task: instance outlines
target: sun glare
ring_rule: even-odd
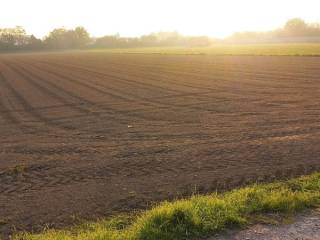
[[[241,31],[261,31],[273,29],[282,26],[289,18],[300,17],[310,22],[320,21],[318,11],[320,4],[318,0],[286,0],[282,1],[274,0],[265,1],[247,0],[240,1],[236,0],[228,0],[220,1],[204,0],[198,1],[194,0],[174,1],[164,0],[160,1],[140,0],[135,1],[125,0],[110,1],[94,0],[69,0],[44,1],[32,0],[27,1],[16,0],[2,2],[2,12],[0,16],[1,27],[12,27],[20,24],[30,32],[41,38],[54,28],[63,26],[71,28],[80,25],[85,27],[95,36],[118,33],[124,36],[135,36],[160,31],[176,31],[188,35],[207,35],[215,37],[224,37],[234,32]]]

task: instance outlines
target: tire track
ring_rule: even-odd
[[[120,93],[125,95],[129,95],[133,97],[133,99],[123,97],[120,95],[116,95],[112,93],[106,91],[99,88],[97,88],[92,85],[88,84],[76,79],[68,77],[55,71],[48,70],[48,68],[44,69],[40,69],[39,67],[35,67],[38,69],[56,76],[62,79],[68,79],[69,81],[77,83],[82,86],[100,93],[109,95],[120,99],[130,103],[131,102],[133,101],[144,105],[145,106],[152,106],[154,105],[148,103],[150,100],[151,102],[155,99],[159,99],[157,98],[144,98],[134,94],[121,91],[121,90],[113,88],[109,86],[107,88],[113,90],[113,92],[120,92]],[[173,96],[171,95],[161,97],[161,99],[169,97],[182,96],[189,96],[192,94],[184,93],[182,94]],[[105,89],[106,86],[100,84],[95,82],[95,85],[97,85]],[[135,100],[139,98],[139,101]],[[154,102],[157,103],[159,102]]]
[[[4,102],[2,97],[0,97],[0,111],[1,115],[7,122],[11,124],[11,123],[16,125],[20,128],[23,128],[24,130],[24,126],[21,121],[17,118],[12,113],[11,109],[7,108]],[[0,70],[0,87],[3,88],[8,88],[8,86],[4,76],[3,75],[3,74]]]
[[[117,115],[130,116],[126,111],[119,111],[109,107],[104,106],[102,109],[108,111],[103,113],[90,111],[86,106],[93,107],[99,106],[98,103],[91,101],[80,96],[71,91],[65,89],[54,83],[49,81],[42,77],[28,70],[24,67],[20,66],[23,71],[11,65],[11,68],[17,72],[27,80],[35,87],[43,91],[47,94],[57,98],[61,102],[69,105],[73,108],[88,116],[100,116],[108,114],[108,119],[111,119],[115,121],[119,121]],[[77,100],[79,105],[75,105],[64,99],[55,92],[50,89],[55,89],[59,92],[61,92]],[[44,87],[38,84],[34,79],[37,79],[45,83],[50,87]],[[131,113],[131,116],[137,117],[144,120],[147,119],[136,114]],[[63,126],[63,123],[59,123],[55,122],[55,124],[62,126],[65,128],[69,129],[70,127]]]
[[[89,68],[80,67],[69,64],[62,64],[63,67],[67,67],[71,69],[74,69],[78,71],[87,73],[102,77],[112,78],[122,82],[129,86],[136,88],[139,86],[147,90],[155,90],[159,91],[159,89],[163,89],[162,90],[176,93],[177,92],[182,93],[186,93],[185,92],[164,87],[145,82],[143,83],[139,81],[118,76],[100,72],[88,69]],[[40,62],[51,65],[55,65],[61,68],[61,64],[54,63],[42,61]]]
[[[40,122],[44,123],[45,125],[64,130],[71,130],[75,129],[71,126],[66,126],[63,124],[55,121],[49,118],[48,118],[40,113],[37,108],[33,107],[28,101],[11,86],[11,88],[10,89],[15,91],[15,95],[23,104],[25,111],[29,113],[36,119]],[[66,102],[61,99],[58,95],[53,92],[52,92],[40,85],[27,75],[19,69],[17,67],[13,67],[11,64],[5,63],[8,67],[18,74],[32,86],[44,92],[48,95],[52,97],[56,97],[53,99],[59,99],[61,103],[70,104],[70,102]]]
[[[231,72],[235,74],[239,72],[247,74],[250,74],[250,77],[255,77],[255,75],[263,74],[263,75],[267,74],[266,78],[272,76],[278,79],[280,75],[287,78],[297,78],[297,75],[300,75],[303,80],[306,75],[306,70],[300,71],[293,73],[288,73],[292,70],[292,66],[287,63],[277,68],[273,66],[271,69],[269,68],[257,71],[251,72],[253,71],[241,71],[253,65],[247,61],[242,61],[240,65],[236,62],[232,62],[233,66],[234,67],[226,69],[224,64],[220,62],[215,61],[215,62],[205,63],[205,68],[201,68],[200,71],[196,71],[200,69],[193,68],[193,65],[188,63],[184,63],[184,68],[189,69],[193,69],[193,73],[183,72],[180,71],[181,67],[177,68],[175,64],[168,65],[164,65],[169,72],[167,73],[173,73],[171,72],[182,74],[196,74],[196,77],[204,71],[211,67],[215,67],[216,72]],[[149,72],[154,72],[158,73],[154,70],[154,65],[158,65],[164,62],[155,62],[157,63],[147,64],[144,63],[144,68],[148,68]],[[141,64],[133,63],[126,63],[126,66],[130,66],[133,68],[141,67]],[[103,60],[108,64],[115,65],[116,67],[120,63],[113,61],[109,61]],[[230,58],[230,56],[227,60],[232,59],[230,60],[238,61],[235,57]],[[161,69],[161,71],[166,71],[165,69]],[[314,71],[318,68],[313,68]],[[308,76],[313,77],[313,74]],[[240,58],[243,59],[243,57]],[[293,65],[296,66],[296,64]]]
[[[114,94],[113,92],[109,92],[105,90],[94,86],[77,79],[69,77],[65,75],[61,74],[56,71],[52,71],[47,68],[45,69],[41,69],[34,64],[32,66],[41,71],[49,73],[59,78],[68,80],[88,89],[104,95],[108,95],[116,99],[118,99],[128,102],[133,101],[130,98],[121,96],[122,95]],[[95,84],[101,87],[105,87],[100,84]],[[114,89],[109,87],[109,89],[114,90],[116,89]]]
[[[96,173],[94,169],[89,170],[85,169],[61,171],[47,167],[39,165],[40,166],[32,166],[23,170],[24,171],[18,172],[8,171],[0,173],[0,195],[12,195],[14,196],[24,192],[32,190],[35,191],[40,190],[44,188],[52,187],[69,184],[77,182],[77,183],[94,179],[102,178],[102,174]],[[108,175],[104,174],[104,179]]]
[[[94,74],[97,76],[97,74],[99,74],[105,77],[110,77],[123,80],[129,81],[129,83],[132,82],[137,82],[141,84],[145,84],[138,81],[135,81],[131,79],[124,79],[123,77],[119,77],[114,75],[104,73],[88,69],[83,66],[80,67],[69,64],[62,64],[55,63],[51,64],[54,65],[58,67],[65,67],[77,69],[78,71],[82,71],[87,73]],[[203,85],[201,86],[200,87],[198,83],[196,87],[194,84],[181,83],[177,83],[177,81],[168,79],[168,77],[164,80],[162,75],[161,83],[162,82],[169,84],[170,86],[185,87],[195,90],[199,90],[203,91],[204,90],[208,91],[209,90],[214,91],[218,90],[215,88],[213,89],[208,86]],[[185,92],[177,89],[173,89],[160,86],[161,85],[156,85],[149,83],[148,84],[150,85],[155,87],[153,88],[158,88],[173,92],[176,92],[180,94],[184,94]],[[153,78],[148,77],[149,80],[158,81],[157,74],[153,74]],[[121,68],[112,68],[118,71],[121,71]],[[138,78],[142,75],[136,74],[134,76]],[[50,64],[52,63],[41,61],[41,62],[46,64]],[[148,73],[152,73],[154,71],[148,71]],[[182,72],[186,75],[189,75],[185,72]],[[116,66],[118,65],[116,64],[112,64]],[[192,76],[197,76],[198,78],[197,74]],[[134,84],[133,87],[137,87]],[[125,83],[128,84],[128,82]]]
[[[113,91],[117,91],[121,93],[126,95],[130,95],[141,100],[146,101],[151,101],[155,100],[172,98],[181,97],[200,96],[200,95],[212,93],[211,91],[202,92],[198,93],[194,93],[182,92],[178,94],[170,95],[166,95],[161,97],[143,98],[140,97],[131,93],[124,92],[118,89],[113,88],[109,86],[108,85],[108,89],[112,89]],[[43,70],[42,68],[41,70],[60,77],[63,78],[65,78],[65,76],[57,73],[57,71],[51,71],[47,69]],[[64,69],[65,67],[65,65],[59,65],[54,63],[54,64],[51,65],[56,65],[59,68],[63,67]],[[94,84],[102,87],[105,88],[106,86],[100,84],[95,82]],[[124,100],[132,101],[132,99],[125,98]],[[50,63],[46,63],[47,67],[48,66],[52,64]],[[74,81],[74,79],[70,78],[68,78],[69,80]],[[110,92],[105,92],[105,93],[110,95]],[[90,85],[89,85],[90,88],[94,86]],[[116,95],[117,98],[120,95]],[[36,68],[40,69],[39,67]]]
[[[108,166],[102,166],[98,168],[87,168],[69,169],[66,171],[60,170],[56,168],[44,165],[34,165],[26,168],[19,172],[12,171],[12,170],[0,172],[0,194],[3,196],[16,196],[29,191],[39,191],[45,188],[50,188],[77,183],[87,182],[93,180],[109,180],[114,177],[121,176],[137,178],[145,176],[151,177],[163,174],[172,175],[176,175],[182,172],[185,174],[192,174],[192,169],[195,169],[195,164],[192,162],[188,162],[182,165],[173,167],[164,163],[159,164],[150,162],[153,167],[147,166],[146,163],[140,163],[129,158],[124,162],[115,164]],[[286,178],[291,175],[298,176],[305,174],[309,174],[320,169],[320,165],[315,162],[304,165],[292,165],[285,169],[282,168],[278,170],[274,169],[272,171],[265,175],[263,181]],[[246,177],[243,176],[238,178],[238,181],[232,177],[226,176],[237,181],[234,186],[240,186],[244,184],[253,183],[262,177],[257,174],[257,176],[253,177],[249,175]],[[220,171],[218,166],[213,167],[212,163],[203,164],[201,169],[211,171],[215,169],[216,172]],[[252,166],[247,168],[247,171],[254,173],[255,168]],[[222,190],[231,186],[221,185],[217,189]],[[241,163],[233,166],[231,161],[229,165],[236,170]],[[217,179],[223,180],[223,175],[216,175]],[[222,168],[226,168],[228,164],[227,164]],[[152,155],[154,153],[147,153]]]
[[[99,88],[97,88],[92,85],[88,84],[76,79],[68,77],[55,71],[48,70],[48,68],[44,69],[40,69],[39,67],[34,67],[42,71],[47,72],[60,78],[68,79],[69,80],[73,82],[77,82],[80,85],[86,87],[91,90],[97,91],[97,92],[109,95],[129,102],[132,101],[137,101],[133,99],[126,98],[120,95],[116,95],[110,92],[108,92]],[[180,97],[200,96],[204,94],[208,94],[213,92],[209,91],[197,93],[189,93],[183,92],[179,94],[162,96],[163,97],[149,98],[142,98],[137,95],[121,91],[121,90],[113,88],[109,86],[107,88],[113,90],[113,92],[119,92],[125,95],[130,95],[134,98],[145,101],[143,103],[143,104],[148,106],[149,105],[147,101],[150,101],[162,99],[169,99]],[[106,86],[100,84],[95,82],[94,84],[100,86],[105,89]],[[59,65],[55,63],[51,65],[56,65],[59,67],[57,68],[65,67],[64,65],[58,66]],[[52,64],[48,63],[47,66]],[[157,103],[159,102],[154,102]]]
[[[190,105],[186,106],[185,104],[181,105],[182,104],[176,104],[172,103],[167,106],[170,106],[179,108],[183,107],[189,107],[189,109],[199,110],[200,109],[204,111],[208,111],[210,112],[214,111],[214,109],[203,107],[201,107],[201,104],[209,104],[211,101],[208,99],[202,101],[197,103],[198,104],[192,104],[196,106],[194,107],[193,107]],[[219,87],[217,86],[214,88],[203,85],[205,86],[201,87],[202,90],[206,89],[207,91],[210,90],[208,93],[208,94],[219,91],[220,94],[223,90],[219,90]],[[180,76],[183,74],[184,74],[188,77],[192,76],[193,77],[198,76],[193,73],[179,72],[179,74],[175,74],[175,76]],[[156,103],[158,104],[160,103],[158,102],[157,102],[153,99],[146,98],[142,100]],[[202,73],[201,78],[204,79],[209,79],[209,76],[207,75],[204,76]],[[197,93],[193,93],[195,94],[186,94],[189,96],[195,96],[200,95]],[[52,65],[59,66],[66,66],[64,65],[60,65],[55,63]],[[175,84],[174,81],[170,81],[170,85]],[[243,93],[240,94],[238,93],[239,91],[234,92],[239,94],[237,95],[243,95]],[[181,94],[178,95],[185,95],[185,93]],[[162,104],[164,104],[163,102],[159,102]],[[261,80],[257,80],[258,82]],[[194,85],[191,86],[194,87]],[[226,88],[225,90],[223,91],[226,91]],[[243,91],[243,89],[240,90]]]
[[[61,92],[62,88],[56,86],[56,84],[52,84],[51,82],[48,82],[43,79],[40,79],[39,77],[28,71],[24,68],[20,66],[21,69],[18,68],[11,65],[9,65],[12,69],[24,78],[29,84],[43,92],[47,95],[56,100],[57,100],[65,106],[69,106],[73,109],[75,109],[81,113],[87,114],[91,112],[86,109],[76,105],[72,102],[68,101],[60,96],[56,91],[49,90],[51,89],[55,89]],[[41,80],[46,82],[50,87],[45,87],[41,85],[36,81],[33,78]],[[79,100],[79,98],[71,93],[68,92],[69,95],[78,100]],[[81,105],[84,101],[81,99],[79,104]],[[85,101],[91,104],[93,103],[87,101]]]
[[[16,172],[12,170],[0,172],[0,195],[15,196],[28,191],[38,191],[44,188],[48,188],[76,183],[86,182],[92,180],[107,179],[124,173],[128,176],[138,176],[159,174],[159,169],[147,168],[143,167],[142,170],[132,163],[127,166],[121,166],[117,164],[113,164],[113,166],[94,168],[89,169],[85,168],[74,169],[65,171],[53,168],[43,165],[36,165],[27,167],[20,172]],[[160,171],[168,173],[170,172],[176,173],[176,170],[163,166]]]
[[[281,68],[274,71],[274,70],[253,71],[251,72],[247,70],[243,71],[244,66],[242,65],[231,68],[226,69],[223,64],[217,65],[216,63],[212,66],[219,67],[214,70],[215,82],[215,87],[214,89],[210,86],[201,85],[203,88],[208,89],[217,90],[222,87],[223,87],[222,83],[224,82],[230,84],[225,78],[225,74],[229,73],[229,81],[238,81],[234,78],[234,74],[245,74],[240,78],[249,77],[251,81],[246,83],[252,85],[256,83],[259,87],[262,81],[265,86],[272,87],[276,87],[274,82],[269,81],[271,77],[278,80],[283,80],[294,77],[295,79],[299,80],[298,76],[296,76],[296,73],[291,74],[287,74],[284,70],[285,65]],[[170,65],[164,65],[165,69],[161,67],[160,72],[165,73],[169,76],[175,76],[177,77],[186,76],[186,80],[191,77],[203,80],[206,79],[210,80],[210,76],[208,74],[208,69],[196,69],[191,65],[186,64],[183,68],[190,69],[190,68],[194,70],[191,72],[181,71],[181,67],[179,68],[175,67],[175,63]],[[148,72],[155,76],[157,76],[159,73],[155,67],[154,69],[154,65],[159,66],[159,61],[150,65],[142,65],[148,68]],[[126,66],[130,65],[132,70],[139,67],[141,68],[141,64],[133,63],[126,63]],[[314,74],[306,76],[305,72],[301,72],[300,80],[301,79],[310,78],[314,77]],[[176,81],[168,79],[166,81],[172,85],[177,85]],[[119,63],[116,63],[108,61],[107,63],[115,66],[119,66]],[[277,84],[279,88],[283,87],[282,81],[279,81]],[[194,84],[187,84],[185,86],[194,87]],[[216,73],[224,74],[224,75],[218,77]],[[246,65],[253,66],[246,62]],[[213,65],[206,65],[204,66],[209,67]],[[182,86],[184,84],[178,84]],[[219,84],[216,82],[219,81]],[[199,83],[196,84],[199,86]],[[121,68],[121,62],[120,65]]]
[[[149,116],[142,115],[146,112],[139,113],[138,114],[136,109],[123,111],[117,110],[100,103],[97,102],[91,105],[96,106],[103,110],[106,110],[111,112],[115,114],[120,114],[120,115],[137,117],[137,118],[145,120],[158,120],[160,119],[156,118]],[[137,99],[139,99],[139,101],[131,99],[126,98],[124,100],[133,102],[141,104],[144,106],[151,107],[156,107],[163,106],[168,108],[172,108],[172,104],[165,104],[160,101],[153,101],[148,98],[139,97],[139,96],[126,93],[128,95],[130,95]],[[83,85],[83,82],[69,77],[65,77],[65,76],[61,74],[56,74],[58,73],[45,69],[45,70],[37,68],[43,72],[46,72],[56,76],[61,79],[67,79],[72,82],[75,82],[75,84],[79,84],[89,89],[97,91],[96,87],[94,87],[88,84]],[[110,94],[100,89],[99,92],[101,93]],[[115,95],[118,96],[120,95]],[[149,109],[148,107],[147,110]]]
[[[34,111],[34,109],[32,105],[21,95],[19,91],[15,89],[3,75],[1,72],[1,82],[12,94],[23,108],[26,113],[30,114],[32,118],[38,119],[40,121],[45,123],[49,121],[48,120],[37,112],[38,111]],[[10,109],[6,109],[5,113],[7,116],[9,118],[20,127],[34,130],[37,129],[33,126],[27,126],[22,123],[22,121],[17,118],[12,114],[10,113]]]
[[[180,94],[164,96],[163,97],[153,98],[143,97],[136,95],[125,93],[123,94],[131,95],[135,98],[140,100],[141,102],[142,100],[143,105],[155,107],[163,109],[167,109],[172,110],[184,108],[186,109],[201,110],[208,111],[212,111],[212,109],[204,108],[198,105],[210,103],[206,100],[195,104],[176,104],[172,102],[168,103],[165,103],[158,100],[165,99],[170,99],[174,100],[179,97],[188,97],[201,96],[205,94],[209,94],[213,92],[211,91],[206,91],[208,92],[194,93],[189,93],[181,92]],[[45,69],[47,70],[42,70],[50,73],[57,76],[63,77],[63,75],[59,74],[55,74],[57,73],[52,71]],[[208,88],[201,88],[202,90],[204,89],[208,90]],[[140,113],[143,114],[147,112],[145,112]],[[71,80],[73,79],[68,78]],[[56,65],[58,64],[53,64]],[[118,91],[120,90],[115,90]]]
[[[129,116],[144,120],[159,120],[159,119],[149,116],[142,115],[133,111],[131,112],[124,110],[117,110],[108,106],[102,105],[96,102],[95,102],[85,99],[71,91],[69,91],[43,78],[42,77],[31,72],[25,68],[22,69],[29,74],[29,75],[42,81],[42,82],[46,82],[50,87],[50,89],[54,88],[58,90],[59,91],[71,96],[76,99],[81,103],[83,103],[91,107],[99,107],[100,110],[108,111],[103,113],[97,112],[92,112],[86,108],[82,107],[79,107],[83,110],[89,115],[96,116],[100,116],[106,114],[104,113],[109,113],[108,117],[110,120],[110,118],[116,121],[119,121],[119,117],[116,116],[118,115],[127,117]],[[59,77],[61,79],[65,79],[63,75]],[[46,72],[45,70],[41,70],[41,71]]]
[[[224,86],[220,84],[224,82],[224,79],[220,78],[219,79],[215,78],[215,87],[213,88],[209,85],[200,85],[198,82],[196,86],[194,84],[186,82],[181,83],[181,82],[177,83],[176,79],[171,80],[170,77],[175,76],[182,77],[180,76],[185,76],[188,78],[192,77],[195,78],[203,80],[205,79],[210,80],[210,75],[206,74],[203,74],[203,72],[196,71],[193,69],[194,71],[192,72],[173,71],[164,69],[161,69],[161,73],[167,73],[165,81],[164,81],[164,77],[165,76],[161,75],[161,82],[165,82],[166,83],[170,85],[174,85],[178,87],[186,87],[190,88],[194,90],[211,90],[211,92],[221,91],[221,87],[223,87]],[[69,64],[64,64],[52,63],[52,65],[63,67],[67,66],[70,68],[78,68],[82,70],[83,71],[89,71],[89,70],[82,66],[80,67]],[[148,74],[150,74],[154,77],[152,78],[151,79],[149,75],[148,78],[154,81],[158,81],[159,72],[158,71],[153,69],[149,69]],[[120,64],[120,69],[118,63],[111,63],[109,62],[107,63],[118,67],[113,67],[113,69],[117,71],[121,71],[121,66]],[[126,63],[126,65],[132,66],[130,70],[131,71],[132,71],[137,68],[134,67],[141,67],[141,65],[137,64],[132,64]],[[139,73],[134,75],[138,78],[140,76]],[[40,61],[47,64],[51,64],[51,63],[43,61]],[[101,74],[105,74],[100,72],[99,72],[94,72]],[[150,68],[154,66],[150,65]],[[179,92],[178,89],[177,92]]]
[[[36,75],[22,66],[16,67],[12,66],[14,65],[9,64],[9,65],[12,69],[23,77],[30,84],[34,87],[42,91],[46,94],[50,96],[54,99],[56,99],[60,102],[64,104],[72,105],[74,103],[69,101],[68,101],[55,92],[49,89],[55,89],[64,93],[81,102],[80,103],[80,104],[85,103],[91,104],[92,106],[93,102],[86,100],[70,91],[67,91],[55,84],[41,77]],[[73,105],[73,107],[83,113],[88,113],[90,112],[86,109],[79,107]],[[36,79],[41,80],[41,82],[45,83],[50,87],[45,87],[40,84],[38,83],[40,82],[33,80]]]

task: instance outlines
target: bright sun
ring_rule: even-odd
[[[3,11],[0,15],[0,27],[12,27],[18,25],[24,26],[29,32],[35,33],[38,37],[42,37],[54,28],[63,26],[72,28],[76,26],[81,25],[88,29],[92,35],[97,36],[119,33],[124,36],[134,36],[159,31],[178,31],[183,34],[192,35],[206,35],[218,37],[223,37],[237,31],[261,31],[273,29],[282,26],[289,18],[300,17],[308,21],[319,21],[320,17],[318,13],[320,6],[319,0],[270,0],[266,1],[248,0],[215,0],[163,0],[159,1],[141,0],[134,1],[128,0],[58,0],[54,1],[44,0],[31,0],[27,1],[19,0],[11,0],[1,2]]]

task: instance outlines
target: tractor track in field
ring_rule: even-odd
[[[0,106],[1,116],[7,120],[7,122],[12,123],[16,125],[20,128],[24,128],[23,125],[19,119],[14,116],[16,115],[14,115],[9,107],[7,107],[3,100],[5,96],[3,95],[0,99]],[[2,89],[4,88],[8,88],[8,85],[10,90],[10,87],[5,79],[5,78],[1,72],[0,73],[0,85]]]
[[[23,108],[25,112],[31,112],[31,115],[35,118],[40,120],[41,121],[46,121],[46,119],[36,112],[33,111],[33,107],[30,104],[9,82],[1,72],[0,79],[1,83],[8,89],[19,103]],[[18,118],[12,114],[9,109],[5,108],[5,104],[2,104],[5,111],[4,111],[6,118],[8,118],[12,119],[12,122],[25,131],[27,127],[29,129],[34,129],[34,127],[30,126],[26,127],[23,122],[23,121]]]
[[[57,77],[61,79],[67,80],[70,82],[74,82],[75,84],[105,95],[109,95],[117,99],[123,100],[127,103],[130,103],[131,101],[138,102],[143,106],[149,107],[150,106],[155,106],[152,103],[160,105],[160,109],[162,107],[171,107],[166,104],[161,104],[161,102],[154,101],[151,99],[147,99],[139,97],[140,96],[133,95],[133,99],[122,97],[120,95],[110,94],[110,92],[106,92],[106,91],[85,83],[79,80],[51,71],[47,69],[41,69],[41,71],[48,73]],[[130,111],[120,111],[108,106],[107,107],[104,101],[104,103],[94,102],[85,102],[92,106],[96,106],[101,110],[108,111],[109,113],[123,115],[125,116],[128,115],[142,119],[146,119],[146,116],[141,116],[139,113],[135,114],[136,110],[134,109]],[[157,120],[149,116],[148,119],[151,120]],[[87,101],[85,100],[81,99],[83,100],[81,101]],[[139,99],[138,101],[136,100]],[[138,111],[140,110],[139,108]]]
[[[158,107],[162,109],[165,108],[182,108],[198,110],[200,109],[206,111],[210,111],[210,109],[200,107],[199,105],[200,105],[206,102],[205,101],[203,102],[195,103],[194,106],[191,104],[184,105],[182,104],[174,104],[174,102],[175,98],[190,97],[194,97],[198,96],[200,97],[203,95],[212,93],[212,88],[211,90],[205,87],[201,88],[197,88],[198,90],[202,90],[202,92],[198,92],[190,93],[176,91],[180,93],[179,94],[175,94],[167,95],[162,97],[154,98],[146,98],[140,97],[136,95],[133,95],[133,99],[135,100],[139,99],[139,102],[146,106],[149,106],[153,104],[153,106],[160,106]],[[165,104],[160,101],[164,99],[166,99],[167,100],[171,98],[172,102]],[[47,72],[54,74],[58,76],[63,77],[61,74],[58,74],[53,71],[50,71],[46,69]],[[189,87],[192,85],[187,85],[175,84],[179,87],[183,86],[187,86]],[[76,70],[80,70],[81,69],[73,66],[72,67],[78,69]],[[174,84],[173,81],[169,81],[170,84]],[[57,64],[53,64],[53,65],[62,66],[62,65]],[[115,76],[107,75],[112,78]],[[120,91],[117,89],[115,89],[115,91]],[[65,68],[65,65],[63,65],[63,68]],[[88,72],[92,74],[92,71]],[[102,73],[98,73],[102,75],[104,74]],[[120,78],[116,78],[117,81]],[[81,70],[86,70],[82,68]],[[121,93],[124,94],[126,93]]]
[[[19,69],[10,65],[12,69],[13,69],[32,85],[37,88],[46,93],[47,95],[64,104],[63,106],[68,106],[82,114],[98,116],[100,115],[99,113],[90,111],[88,107],[96,106],[96,103],[94,102],[79,96],[72,91],[67,90],[62,87],[39,76],[29,71],[24,67],[21,66],[21,69]],[[58,93],[62,93],[66,96],[70,96],[74,100],[75,100],[79,103],[74,105],[74,103],[60,96]],[[70,129],[70,126],[67,127],[60,124],[61,123],[51,121],[48,119],[45,123],[55,124],[60,126],[63,128]],[[39,82],[47,84],[47,86],[43,86],[39,84]],[[108,117],[116,120],[112,115]],[[51,90],[56,89],[56,92]],[[33,80],[37,79],[38,81]]]

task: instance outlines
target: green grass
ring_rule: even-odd
[[[26,233],[17,235],[13,239],[26,240],[110,240],[165,240],[194,239],[211,235],[224,229],[236,226],[244,226],[248,224],[252,221],[254,215],[272,213],[279,213],[284,214],[293,213],[311,207],[316,207],[320,202],[320,173],[308,176],[282,182],[278,182],[270,184],[260,184],[238,189],[222,194],[213,194],[205,196],[194,196],[189,199],[179,200],[172,202],[165,202],[151,209],[141,213],[133,215],[118,216],[107,220],[103,220],[96,223],[89,223],[67,230],[48,230],[40,234],[30,234]]]
[[[230,44],[217,44],[210,47],[200,47],[196,48],[180,47],[138,48],[116,49],[94,49],[89,51],[96,52],[112,53],[137,54],[165,54],[188,55],[242,55],[265,56],[320,56],[320,43],[290,43],[285,44],[238,44],[234,45]]]

